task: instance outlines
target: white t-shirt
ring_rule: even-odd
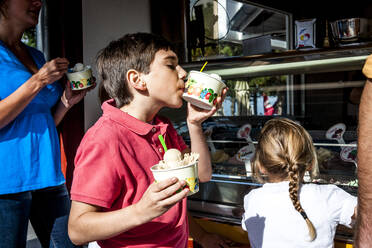
[[[334,245],[334,237],[337,225],[340,224],[350,226],[351,222],[351,218],[354,213],[354,209],[357,204],[357,198],[334,185],[302,184],[299,195],[301,205],[316,229],[317,236],[314,241],[309,242],[309,232],[305,221],[299,212],[296,211],[289,197],[289,182],[285,181],[278,183],[266,183],[260,188],[252,190],[244,198],[244,205],[245,213],[243,214],[242,225],[243,229],[247,231],[252,248],[292,248],[313,248],[332,248]]]

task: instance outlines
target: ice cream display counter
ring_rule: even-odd
[[[210,61],[203,72],[219,74],[229,88],[229,92],[221,110],[203,124],[203,129],[211,152],[213,165],[213,177],[209,183],[201,183],[199,192],[188,198],[188,207],[193,216],[201,220],[211,221],[217,224],[239,227],[243,210],[243,198],[250,190],[262,186],[251,177],[250,162],[260,130],[266,121],[277,116],[283,116],[301,123],[311,135],[317,152],[318,162],[314,177],[305,174],[305,181],[321,184],[335,184],[352,194],[357,196],[358,186],[356,168],[358,103],[365,79],[360,72],[365,59],[372,51],[372,46],[327,50],[294,52],[286,52],[279,54]],[[353,230],[339,225],[335,240],[336,247],[352,247]],[[174,124],[179,133],[188,141],[186,124],[175,119]],[[187,71],[202,67],[203,61],[182,65]],[[242,233],[231,238],[240,243],[249,243],[246,236]],[[228,233],[225,229],[222,234]]]
[[[199,191],[200,192],[188,198],[188,206],[193,216],[201,219],[201,221],[210,221],[221,224],[228,224],[236,227],[240,226],[241,218],[243,211],[243,198],[250,190],[262,186],[251,177],[249,158],[250,143],[254,146],[259,131],[263,123],[276,116],[266,117],[227,118],[225,117],[215,117],[206,123],[206,135],[212,152],[213,170],[213,177],[211,181],[207,183],[201,183]],[[337,143],[333,140],[319,140],[315,139],[327,135],[327,131],[311,131],[313,136],[317,151],[319,166],[319,173],[317,177],[312,179],[308,176],[305,178],[306,182],[323,183],[328,183],[337,185],[353,195],[357,195],[357,189],[356,168],[353,153],[356,149],[355,144],[352,142],[356,139],[354,130],[343,133],[343,138],[346,142],[342,144]],[[340,245],[336,247],[347,247],[344,245],[352,243],[353,231],[340,225],[336,238]],[[249,141],[234,137],[241,129],[239,123],[244,120],[251,123],[252,130],[251,143]],[[248,243],[245,232],[244,231],[237,229],[231,238],[236,242],[241,243]],[[208,133],[211,128],[214,122],[216,132],[211,138]],[[349,156],[344,159],[341,157],[348,151]],[[244,155],[248,160],[244,161]],[[226,234],[224,229],[222,235]],[[247,123],[243,127],[247,128]]]

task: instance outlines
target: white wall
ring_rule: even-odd
[[[111,40],[116,39],[127,33],[142,32],[150,32],[151,28],[150,23],[150,0],[82,0],[83,16],[83,50],[84,64],[89,64],[93,66],[94,74],[95,76],[95,67],[94,69],[95,58],[98,51],[108,45]],[[98,98],[98,86],[93,91],[89,92],[85,98],[85,128],[86,130],[94,124],[101,114],[100,104]]]

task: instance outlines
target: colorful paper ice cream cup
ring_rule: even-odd
[[[190,191],[189,190],[188,196],[192,195],[198,192],[199,190],[198,169],[198,162],[196,162],[191,164],[174,168],[166,169],[159,168],[159,165],[155,165],[150,168],[153,174],[155,181],[158,182],[167,179],[167,178],[176,177],[180,180],[182,180],[186,181],[186,186],[184,187],[188,187]]]
[[[84,70],[75,72],[71,69],[70,68],[66,74],[70,84],[72,90],[81,90],[89,87],[93,85],[93,80],[91,67],[90,66],[86,66],[86,67]]]
[[[197,71],[189,71],[188,79],[185,85],[185,90],[183,94],[183,99],[188,102],[198,107],[203,109],[210,110],[217,102],[217,97],[221,96],[223,88],[227,87],[226,86],[219,77],[218,75],[214,74],[209,74]],[[215,77],[212,75],[216,75]]]

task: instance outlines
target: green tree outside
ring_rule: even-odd
[[[36,47],[36,28],[30,28],[25,31],[22,38],[22,42],[23,42],[27,45],[32,47]]]

